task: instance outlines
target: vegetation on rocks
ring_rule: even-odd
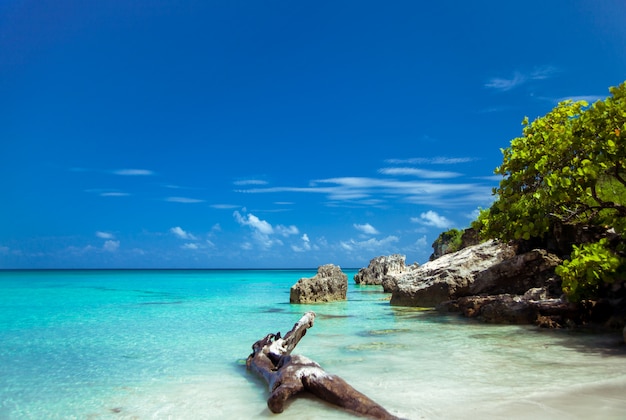
[[[447,231],[441,233],[432,245],[434,252],[430,259],[433,259],[449,253],[456,252],[462,248],[462,241],[463,231],[454,228]]]
[[[503,150],[503,163],[494,171],[503,177],[498,188],[494,189],[496,200],[489,209],[482,210],[473,227],[479,230],[483,238],[498,238],[504,240],[531,240],[544,238],[555,223],[569,224],[602,229],[605,233],[603,237],[593,242],[577,244],[572,248],[570,256],[556,271],[563,281],[563,290],[572,302],[595,297],[603,284],[624,280],[626,270],[626,244],[624,240],[626,233],[626,81],[619,86],[610,88],[611,96],[590,106],[584,101],[567,101],[559,103],[553,110],[531,122],[525,117],[521,136],[512,140],[510,146]]]

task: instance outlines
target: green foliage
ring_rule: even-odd
[[[584,101],[575,102],[567,101],[559,103],[552,111],[530,123],[527,117],[523,122],[522,136],[512,140],[509,148],[502,150],[504,163],[494,171],[504,177],[498,188],[494,189],[497,199],[490,209],[483,211],[473,226],[479,228],[483,238],[527,239],[544,236],[552,221],[610,227],[623,237],[626,233],[626,82],[610,89],[611,96],[590,106]],[[614,255],[609,258],[604,244],[596,243],[576,248],[570,261],[560,269],[567,279],[566,291],[575,300],[594,290],[588,272],[596,282],[611,279],[610,272],[625,262],[624,258]]]
[[[557,267],[556,272],[562,279],[562,289],[568,296],[571,301],[578,301],[582,298],[587,298],[596,296],[599,286],[601,282],[611,283],[614,281],[618,271],[623,264],[622,259],[617,256],[608,246],[607,239],[602,239],[598,242],[579,246],[575,246],[571,255],[571,259],[565,261],[561,266]]]
[[[456,229],[451,229],[447,231],[442,233],[441,233],[432,245],[435,250],[441,248],[443,253],[450,253],[455,252],[461,249],[463,231]]]

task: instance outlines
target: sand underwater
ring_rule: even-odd
[[[294,351],[318,361],[326,371],[338,375],[396,415],[410,419],[501,418],[564,419],[580,418],[617,419],[626,417],[626,347],[620,334],[541,330],[530,326],[498,326],[481,324],[452,315],[390,306],[380,287],[353,285],[354,270],[344,270],[349,278],[348,302],[317,305],[289,305],[289,287],[301,277],[313,277],[315,270],[188,270],[140,271],[107,270],[103,271],[1,271],[0,279],[0,418],[7,419],[163,419],[231,419],[347,419],[356,417],[307,395],[290,402],[284,413],[275,416],[266,408],[267,386],[261,379],[246,370],[244,362],[254,342],[271,332],[287,332],[308,309],[317,312],[316,322]]]

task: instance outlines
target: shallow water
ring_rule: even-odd
[[[626,413],[626,348],[619,335],[540,330],[532,327],[482,325],[455,316],[391,306],[379,287],[352,285],[353,271],[346,270],[350,283],[347,302],[318,305],[289,305],[289,287],[301,277],[311,277],[315,271],[277,270],[207,271],[48,271],[0,272],[0,418],[15,419],[226,418],[241,419],[275,417],[266,407],[267,385],[244,368],[252,343],[271,332],[287,332],[307,309],[317,312],[315,323],[294,351],[318,361],[327,371],[341,377],[398,416],[414,419],[463,418],[473,415],[483,418],[624,418]],[[292,401],[280,419],[346,419],[355,417],[306,395]]]

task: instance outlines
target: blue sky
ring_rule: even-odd
[[[425,262],[432,251],[431,244],[442,230],[467,227],[479,207],[489,207],[497,181],[492,170],[501,163],[501,149],[520,133],[522,117],[536,118],[566,98],[594,100],[608,96],[608,88],[626,80],[626,3],[622,1],[427,1],[126,1],[14,0],[0,3],[0,268],[266,268],[314,267],[331,262],[346,267],[362,267],[379,254],[404,253],[408,262]]]

